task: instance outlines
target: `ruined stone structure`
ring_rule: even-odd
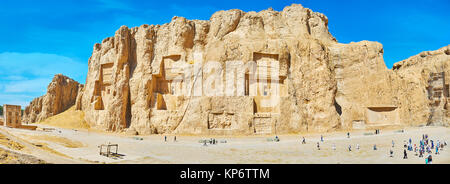
[[[13,105],[9,105],[5,104],[3,107],[4,113],[4,126],[15,128],[19,128],[21,125],[21,119],[22,115],[21,110],[21,106]]]
[[[0,121],[0,125],[6,126],[12,128],[19,128],[23,129],[36,130],[37,126],[23,125],[22,124],[22,113],[21,106],[15,105],[9,105],[5,104],[3,107],[4,113],[4,122],[1,118]]]
[[[428,51],[395,64],[392,70],[388,69],[383,60],[383,48],[380,43],[367,41],[345,44],[338,43],[328,30],[328,18],[324,15],[294,4],[279,12],[270,9],[259,12],[244,12],[240,10],[218,11],[208,20],[188,20],[182,17],[174,17],[170,23],[159,25],[144,25],[133,28],[122,26],[113,37],[107,38],[100,44],[95,44],[91,58],[85,87],[74,90],[77,109],[84,111],[86,121],[93,127],[116,132],[125,131],[142,134],[174,133],[179,134],[251,135],[308,132],[322,132],[338,130],[367,129],[394,126],[414,126],[427,124],[431,111],[427,90],[430,73],[444,72],[449,75],[450,45],[435,51]],[[449,125],[447,120],[441,125]],[[259,72],[265,69],[271,72]]]
[[[54,76],[52,82],[48,86],[46,94],[33,100],[30,105],[25,108],[23,120],[25,124],[38,122],[43,120],[49,117],[60,113],[68,109],[74,105],[76,101],[78,95],[83,86],[74,80],[60,74]]]

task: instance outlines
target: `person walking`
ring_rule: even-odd
[[[417,147],[415,143],[414,145],[414,150],[416,157],[417,155]]]
[[[434,149],[434,141],[432,140],[430,140],[431,144],[431,149]]]
[[[166,143],[167,141],[167,136],[164,136],[164,139]]]
[[[320,150],[320,146],[318,141],[317,143],[317,147],[319,151]]]
[[[404,150],[404,155],[403,159],[407,159],[407,153],[405,148]]]
[[[174,136],[174,142],[178,141],[176,140],[176,136]]]
[[[306,144],[305,136],[304,138],[303,136],[302,144]]]
[[[394,145],[394,140],[392,140],[392,148],[394,148],[394,147],[395,143]]]
[[[321,134],[321,142],[323,142],[323,136]]]

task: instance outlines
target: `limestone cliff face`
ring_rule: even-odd
[[[429,116],[427,102],[426,85],[429,73],[422,73],[420,78],[416,72],[396,64],[394,71],[387,69],[383,60],[383,49],[380,43],[365,41],[341,45],[329,32],[327,16],[295,4],[279,12],[270,9],[259,12],[245,12],[238,10],[220,11],[213,14],[209,21],[199,20],[188,20],[182,17],[174,17],[171,22],[163,25],[144,25],[130,29],[124,26],[117,31],[114,37],[107,38],[100,44],[96,44],[89,62],[89,70],[85,86],[79,93],[76,104],[78,109],[84,111],[86,120],[91,126],[110,131],[128,131],[143,134],[166,133],[199,134],[261,134],[333,131],[339,129],[350,129],[391,125],[409,125],[424,124]],[[227,68],[230,63],[246,73],[241,78],[245,81],[245,85],[239,86],[232,92],[245,91],[245,95],[212,95],[204,94],[212,90],[225,91],[230,88],[226,85]],[[278,79],[257,75],[255,80],[251,80],[253,74],[246,69],[247,65],[253,63],[259,68],[264,67],[266,61],[277,63]],[[196,65],[207,69],[211,60],[221,68],[214,72],[206,70],[195,70]],[[268,84],[265,80],[277,83],[279,94],[272,94],[272,83]],[[277,101],[273,106],[267,107],[262,104],[269,98]],[[449,63],[448,57],[443,56],[442,63]],[[212,75],[218,76],[214,82],[209,81]],[[202,91],[203,95],[194,95],[195,91]],[[425,68],[426,63],[416,66]],[[438,71],[430,69],[426,72]],[[223,86],[217,85],[222,82]]]
[[[48,86],[46,94],[33,100],[25,109],[22,121],[24,123],[32,123],[41,121],[49,117],[60,113],[66,110],[75,104],[76,99],[78,95],[78,90],[84,86],[80,84],[72,79],[60,74],[54,76],[52,82]]]
[[[450,126],[450,109],[449,111],[450,101],[449,87],[450,79],[450,45],[434,51],[426,51],[394,64],[393,69],[393,73],[399,80],[394,86],[395,90],[398,91],[398,101],[400,105],[405,107],[401,112],[401,117],[406,124],[411,125],[425,124],[430,125],[439,125]]]

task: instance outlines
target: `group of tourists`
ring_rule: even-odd
[[[429,138],[428,134],[423,134],[422,137],[423,138],[419,140],[419,146],[418,148],[416,144],[412,144],[414,143],[410,137],[408,141],[405,140],[403,145],[404,149],[403,153],[404,153],[403,159],[408,159],[408,152],[406,151],[414,152],[416,157],[417,156],[420,158],[425,157],[425,161],[426,164],[431,164],[432,162],[432,158],[433,150],[436,155],[440,154],[440,150],[443,150],[446,145],[447,145],[446,141],[441,142],[440,140],[436,140],[436,141],[429,139]],[[390,157],[393,157],[393,152],[391,148],[390,153]],[[392,139],[392,147],[394,147],[394,142]],[[425,154],[429,154],[426,157]]]
[[[424,157],[425,153],[429,153],[428,154],[425,159],[426,164],[431,164],[432,162],[432,155],[434,149],[434,151],[435,155],[440,154],[440,150],[444,150],[442,149],[447,145],[446,141],[442,141],[438,140],[435,141],[428,138],[430,137],[426,134],[423,134],[418,147],[415,143],[414,145],[411,138],[407,141],[405,140],[403,145],[404,149],[403,154],[403,159],[408,159],[408,151],[416,153],[415,154],[415,155],[420,157]],[[393,148],[395,147],[395,143],[393,139],[391,143],[392,147],[389,151],[389,153],[390,157],[394,157],[394,153]],[[321,150],[321,145],[319,143],[324,142],[324,138],[322,134],[320,137],[320,142],[316,143],[317,150]],[[306,144],[306,140],[303,136],[301,140],[302,144]],[[336,150],[336,145],[337,144],[333,143],[331,148],[333,149],[331,150]],[[348,145],[348,151],[351,152],[352,150],[352,145]],[[376,144],[373,145],[373,150],[377,150],[378,149]],[[356,143],[356,149],[358,150],[360,149],[360,145]],[[375,130],[375,134],[380,134],[380,130]],[[347,132],[347,138],[350,138],[350,134],[351,133]]]
[[[211,145],[215,145],[219,142],[214,138],[210,138],[210,140],[203,140],[203,146],[207,146],[207,142],[208,143]]]
[[[380,130],[378,129],[376,129],[375,132],[375,134],[380,134]]]
[[[164,136],[164,141],[167,142],[167,136]],[[176,142],[177,140],[176,136],[174,136],[174,140],[172,141]]]

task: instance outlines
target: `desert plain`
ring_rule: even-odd
[[[398,130],[381,130],[381,133],[376,135],[373,131],[351,131],[349,139],[346,132],[336,132],[323,134],[285,135],[277,135],[280,139],[279,143],[274,141],[275,135],[259,136],[200,136],[180,135],[160,135],[134,136],[97,131],[84,128],[60,128],[48,125],[38,124],[38,131],[0,127],[0,149],[2,153],[0,163],[45,163],[68,164],[199,164],[260,164],[264,163],[271,164],[388,164],[425,164],[425,158],[420,158],[412,151],[407,151],[409,159],[403,159],[403,142],[412,139],[413,143],[418,145],[423,134],[428,134],[431,140],[444,142],[450,138],[450,129],[445,127],[412,127],[404,128],[402,132]],[[118,157],[107,157],[100,155],[98,146],[107,143],[118,144]],[[433,164],[441,164],[450,163],[450,153],[445,146],[437,156],[433,151]],[[201,140],[209,139],[216,139],[218,144],[203,144]],[[394,157],[388,156],[391,148],[394,152]],[[302,137],[305,137],[306,144],[302,144]],[[372,150],[375,143],[378,150]],[[347,151],[350,144],[353,151]],[[320,150],[317,149],[317,141],[320,145]],[[30,158],[24,158],[24,155],[31,155]],[[319,140],[323,135],[323,143]],[[10,154],[6,154],[4,150],[8,150]],[[392,139],[395,143],[392,149]],[[163,139],[167,136],[167,142]],[[333,145],[337,147],[333,151]],[[355,147],[360,146],[359,150]]]

